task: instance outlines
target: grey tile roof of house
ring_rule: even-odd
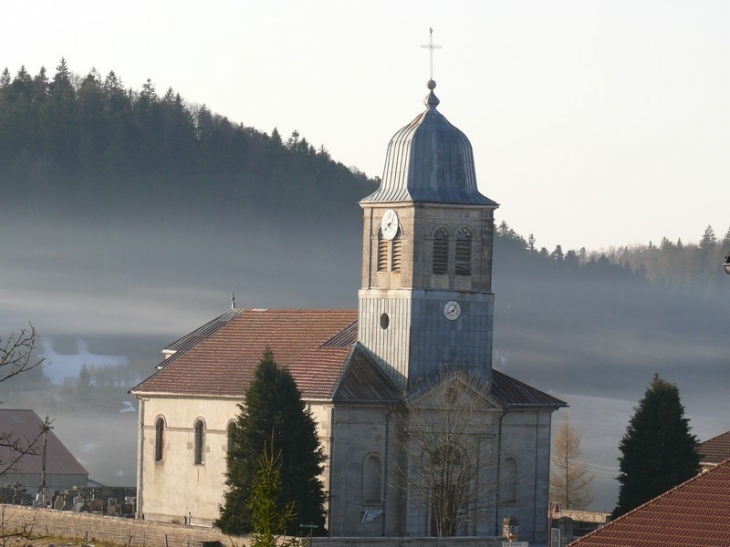
[[[23,454],[7,446],[7,442],[0,443],[0,469],[13,473],[41,474],[42,470],[42,454],[44,421],[32,410],[22,409],[0,409],[0,433],[3,439],[12,439],[22,451],[29,451],[33,453]],[[50,429],[47,435],[46,460],[46,474],[89,475],[86,470]]]

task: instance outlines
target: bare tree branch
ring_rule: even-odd
[[[29,328],[20,330],[19,332],[11,332],[10,336],[3,342],[0,336],[0,383],[1,383],[17,375],[30,370],[42,364],[44,359],[34,359],[33,352],[36,346],[37,336],[35,328],[29,323]]]
[[[430,513],[432,530],[439,536],[454,536],[460,528],[476,520],[478,513],[494,503],[496,498],[496,481],[493,471],[497,452],[490,426],[495,409],[486,403],[481,386],[462,372],[450,372],[440,377],[438,382],[406,398],[399,417],[400,452],[405,456],[398,465],[398,484],[409,497],[422,504]]]

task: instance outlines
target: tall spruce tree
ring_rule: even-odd
[[[689,421],[684,415],[684,408],[680,401],[679,391],[676,386],[664,380],[656,374],[629,423],[626,433],[619,445],[621,451],[619,480],[620,484],[618,504],[613,513],[614,518],[623,514],[654,498],[697,474],[699,470],[698,440],[690,431]]]
[[[282,510],[292,503],[295,517],[289,524],[288,535],[296,535],[300,530],[300,524],[312,524],[317,526],[315,533],[323,534],[325,530],[324,489],[320,476],[325,458],[317,436],[315,420],[302,400],[301,395],[289,371],[276,365],[272,350],[267,349],[255,372],[254,379],[245,395],[245,402],[239,405],[240,412],[232,436],[232,446],[228,456],[227,484],[229,488],[225,494],[225,502],[216,525],[225,533],[238,535],[252,532],[253,528],[250,500],[254,494],[254,485],[262,451],[273,444],[279,450],[281,488],[276,504]]]

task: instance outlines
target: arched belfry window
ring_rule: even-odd
[[[165,421],[163,417],[158,417],[155,423],[155,442],[154,461],[162,461],[164,454],[164,440]]]
[[[465,227],[457,229],[456,238],[455,261],[455,275],[467,276],[471,275],[471,247],[472,241],[471,231]]]
[[[446,274],[448,271],[448,243],[449,237],[448,232],[445,228],[441,227],[434,232],[433,247],[433,259],[432,272],[435,274]]]
[[[195,420],[194,429],[194,465],[202,465],[204,462],[205,431],[205,425],[202,419]]]
[[[371,454],[364,459],[362,473],[362,502],[366,504],[381,503],[383,498],[382,483],[383,485],[382,461],[379,455],[375,454]]]

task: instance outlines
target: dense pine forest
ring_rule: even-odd
[[[104,77],[94,70],[82,77],[73,74],[63,58],[51,79],[43,68],[34,77],[22,67],[13,78],[6,68],[0,77],[0,190],[5,204],[31,211],[122,217],[137,212],[205,213],[230,220],[272,209],[314,223],[326,211],[329,218],[339,220],[351,218],[359,198],[376,186],[363,175],[332,160],[324,147],[316,148],[295,132],[284,142],[275,128],[270,135],[210,112],[205,106],[191,105],[171,89],[159,94],[149,79],[139,91],[126,88],[114,71]],[[346,205],[344,209],[330,210],[332,202]]]

